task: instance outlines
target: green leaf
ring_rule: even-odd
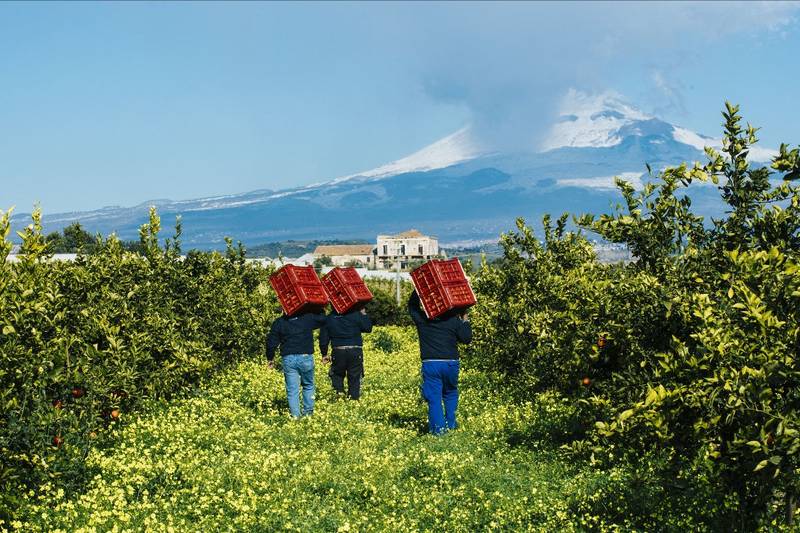
[[[654,389],[650,389],[647,394],[646,396],[645,403],[646,406],[655,403],[658,399],[658,392]]]

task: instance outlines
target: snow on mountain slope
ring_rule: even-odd
[[[487,153],[479,147],[472,134],[471,126],[465,126],[459,130],[408,156],[373,169],[355,174],[335,179],[328,183],[334,184],[357,177],[372,178],[380,178],[404,173],[433,170],[449,166],[478,157]]]
[[[721,141],[662,121],[626,102],[621,95],[612,91],[596,94],[588,94],[570,89],[559,104],[560,118],[551,126],[545,141],[536,149],[531,149],[527,158],[563,148],[611,148],[619,145],[629,137],[648,137],[653,145],[676,142],[702,152],[705,146],[721,148]],[[333,200],[336,196],[330,188],[348,183],[378,181],[405,173],[431,171],[469,162],[478,165],[482,162],[513,174],[525,170],[526,156],[519,154],[499,153],[482,146],[472,126],[468,125],[455,132],[405,157],[370,170],[283,191],[261,191],[240,195],[204,199],[182,203],[183,210],[208,210],[249,205],[287,197],[296,197],[326,189]],[[612,177],[603,175],[593,178],[574,176],[556,181],[561,186],[573,186],[595,189],[613,188]],[[767,161],[778,152],[756,146],[750,151],[753,161]],[[634,182],[639,182],[639,175],[623,168],[619,171]]]
[[[571,186],[591,189],[608,190],[616,190],[615,180],[615,176],[600,176],[602,177],[580,178],[568,178],[556,180],[559,186]],[[641,179],[644,173],[640,172],[621,172],[618,177],[632,184],[636,189],[640,189],[644,186]]]
[[[597,95],[590,95],[571,89],[561,103],[561,120],[554,125],[547,139],[538,151],[546,151],[562,147],[604,147],[613,146],[621,142],[620,130],[636,121],[654,118],[643,113],[630,104],[625,103],[617,93],[608,92]],[[327,183],[336,184],[357,178],[378,179],[409,172],[425,171],[443,168],[491,154],[493,150],[481,145],[470,124],[436,142],[408,156],[370,170],[337,178]]]
[[[546,152],[563,148],[605,148],[617,146],[630,136],[662,136],[651,140],[655,144],[663,144],[671,136],[674,141],[694,148],[702,152],[705,145],[721,149],[721,140],[701,135],[681,127],[666,123],[626,102],[621,95],[613,91],[590,95],[570,88],[559,104],[559,118],[551,127],[543,142],[530,153]],[[439,169],[491,155],[493,151],[480,144],[472,126],[468,125],[448,136],[408,156],[371,170],[338,178],[326,183],[335,184],[354,179],[380,179],[404,173]],[[755,146],[750,154],[754,161],[765,162],[778,153],[774,150]]]
[[[244,206],[315,191],[325,187],[341,184],[355,179],[362,180],[379,179],[411,172],[421,172],[439,169],[477,158],[488,153],[479,147],[473,138],[471,127],[465,126],[459,130],[408,156],[371,170],[287,190],[279,191],[266,191],[258,195],[247,194],[227,196],[180,202],[185,211],[197,211]]]
[[[711,137],[703,136],[681,127],[674,126],[673,138],[678,142],[692,146],[699,150],[703,151],[706,146],[711,147],[717,150],[721,150],[722,146],[722,141]],[[773,149],[765,148],[757,145],[750,148],[749,156],[751,160],[758,162],[768,162],[774,157],[778,155],[778,151]]]
[[[658,120],[624,101],[620,95],[612,91],[596,95],[589,95],[571,89],[563,99],[560,118],[541,147],[541,152],[564,147],[609,147],[617,145],[623,141],[625,134],[644,135],[643,131],[637,127],[639,122]],[[675,125],[670,125],[672,129],[672,138],[677,142],[691,146],[702,152],[706,146],[721,149],[721,139],[709,137]],[[752,161],[767,162],[778,153],[776,150],[755,146],[749,151]]]
[[[674,127],[673,138],[678,142],[692,146],[703,151],[705,146],[712,146],[716,142],[713,138],[701,135],[681,127]]]
[[[571,89],[562,100],[560,118],[552,127],[546,139],[539,148],[542,152],[564,147],[608,147],[618,145],[622,140],[619,130],[638,121],[649,120],[653,118],[629,104],[625,103],[617,93],[607,92],[596,95],[590,95]]]

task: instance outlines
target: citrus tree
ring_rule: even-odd
[[[524,393],[552,390],[576,401],[583,425],[573,436],[572,451],[590,454],[594,461],[626,459],[633,462],[651,453],[667,459],[661,474],[667,481],[681,478],[705,484],[719,505],[702,511],[721,518],[727,529],[745,530],[771,523],[793,523],[798,491],[800,376],[796,359],[800,348],[798,270],[800,199],[794,182],[800,175],[800,150],[782,146],[770,167],[750,165],[748,154],[757,141],[756,128],[743,126],[738,107],[726,103],[722,151],[706,148],[708,162],[678,165],[653,174],[641,191],[621,180],[616,181],[624,202],[613,214],[577,216],[577,225],[611,242],[626,244],[635,259],[629,264],[599,265],[583,235],[565,230],[566,216],[553,227],[546,217],[542,241],[520,220],[517,231],[503,236],[504,259],[496,266],[484,264],[475,282],[479,303],[474,318],[475,340],[468,357],[472,363],[503,372]],[[689,189],[699,181],[718,186],[725,214],[709,221],[693,212]],[[774,511],[779,504],[786,513],[781,520]]]
[[[42,233],[40,210],[33,212],[32,223],[20,233],[22,244],[18,262],[9,262],[9,212],[0,217],[0,495],[0,518],[7,518],[15,507],[15,494],[45,480],[57,477],[67,488],[87,477],[83,459],[94,439],[125,420],[125,415],[145,400],[162,398],[191,388],[221,368],[243,358],[262,353],[270,320],[276,315],[277,301],[268,287],[268,270],[244,262],[244,250],[229,243],[227,254],[190,252],[185,258],[180,255],[180,221],[173,237],[159,243],[160,220],[154,210],[140,232],[140,254],[126,251],[116,236],[97,240],[90,255],[80,255],[72,262],[51,261],[50,244]]]

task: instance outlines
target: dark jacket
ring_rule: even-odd
[[[419,338],[420,350],[422,360],[433,359],[450,359],[455,360],[459,359],[458,343],[467,344],[472,340],[472,333],[470,324],[459,316],[449,315],[434,319],[428,319],[421,308],[419,298],[416,292],[413,292],[408,303],[408,310],[417,328]]]
[[[328,354],[329,343],[335,346],[361,346],[363,342],[362,333],[368,333],[372,331],[372,324],[370,318],[359,311],[355,311],[343,314],[339,314],[334,310],[326,318],[325,323],[320,330],[319,341],[320,350],[323,356]]]
[[[314,354],[313,337],[313,330],[319,328],[324,324],[326,317],[324,313],[317,314],[307,313],[291,317],[284,315],[274,320],[267,338],[266,352],[268,360],[273,361],[275,351],[280,344],[280,356],[296,354]]]

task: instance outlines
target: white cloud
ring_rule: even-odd
[[[683,81],[669,74],[677,67],[698,59],[706,47],[724,45],[724,39],[785,32],[796,22],[800,2],[645,2],[591,3],[460,4],[456,10],[445,4],[401,7],[398,11],[411,15],[407,21],[398,20],[398,26],[408,33],[426,92],[437,101],[463,105],[474,114],[475,137],[482,145],[493,145],[499,149],[530,146],[556,116],[553,112],[563,91],[569,86],[596,93],[618,85],[620,70],[637,64],[649,69],[652,83],[662,105],[654,111],[684,113]]]

